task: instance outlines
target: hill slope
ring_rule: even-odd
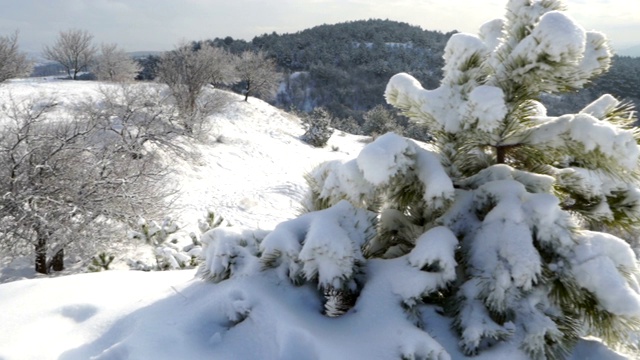
[[[174,203],[166,209],[165,216],[176,221],[181,230],[174,237],[182,241],[190,242],[189,233],[198,233],[198,221],[203,220],[209,209],[226,219],[230,224],[255,228],[271,229],[280,222],[296,216],[299,211],[298,201],[305,189],[304,173],[323,160],[353,157],[363,145],[358,139],[363,138],[336,132],[325,148],[315,148],[299,140],[304,131],[300,120],[258,99],[252,98],[246,103],[243,97],[232,93],[220,92],[228,104],[223,109],[210,117],[211,129],[209,134],[203,134],[204,142],[192,144],[196,157],[183,159],[174,157],[166,157],[173,170],[173,179],[178,186],[178,195]],[[58,116],[67,116],[67,111],[86,99],[99,97],[101,89],[118,85],[86,81],[81,82],[31,79],[13,81],[0,87],[0,98],[19,102],[34,97],[39,99],[54,98],[59,105]],[[7,267],[0,255],[0,283],[34,276],[31,260],[19,259]],[[127,268],[126,261],[139,258],[154,261],[149,249],[145,247],[144,251],[133,249],[134,253],[118,253],[114,264],[116,268]],[[67,259],[68,270],[64,274],[78,271],[77,267],[84,264],[88,259],[77,259],[78,263],[74,264],[75,259]],[[164,219],[149,219],[159,221]]]

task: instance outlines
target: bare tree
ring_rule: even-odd
[[[78,114],[69,119],[58,120],[50,115],[57,105],[51,100],[17,102],[12,100],[0,115],[3,125],[0,131],[0,237],[0,248],[15,254],[35,254],[35,270],[43,274],[64,269],[65,248],[81,254],[97,242],[112,240],[113,230],[120,224],[135,222],[139,216],[155,217],[168,193],[163,184],[166,172],[152,153],[135,159],[122,153],[119,138],[104,130],[98,117]]]
[[[0,83],[6,80],[20,76],[26,75],[30,72],[32,67],[30,61],[27,60],[26,54],[19,51],[18,42],[18,31],[15,31],[13,34],[5,36],[0,36]]]
[[[43,51],[43,55],[46,59],[58,62],[65,68],[68,74],[72,79],[76,80],[79,72],[87,71],[94,60],[97,49],[92,43],[93,36],[86,30],[73,29],[66,31],[61,31],[57,40],[53,46],[44,46]]]
[[[100,90],[102,96],[99,100],[86,102],[83,106],[83,111],[93,118],[98,119],[99,125],[106,133],[117,138],[116,146],[118,151],[133,159],[138,159],[148,155],[149,151],[147,145],[152,144],[154,149],[161,149],[166,152],[174,154],[184,158],[190,156],[190,151],[188,143],[182,135],[184,135],[181,113],[174,105],[169,93],[159,85],[139,84],[122,84],[118,86],[104,86]]]
[[[98,56],[92,69],[98,80],[118,82],[133,81],[143,68],[122,49],[118,48],[117,44],[102,44],[100,53]]]
[[[196,109],[197,101],[202,92],[204,86],[210,84],[230,84],[235,80],[233,70],[233,57],[222,49],[213,47],[209,45],[204,45],[195,51],[192,45],[182,44],[172,51],[165,53],[162,57],[157,71],[159,80],[167,84],[176,100],[178,106],[185,112],[190,113]]]
[[[255,52],[249,51],[242,53],[236,64],[236,74],[238,78],[242,83],[244,89],[245,101],[248,101],[248,96],[253,96],[265,98],[271,98],[274,96],[282,77],[277,71],[275,60],[267,58],[267,54],[261,51]]]

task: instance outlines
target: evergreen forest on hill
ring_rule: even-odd
[[[325,107],[334,117],[341,118],[353,117],[361,125],[363,113],[379,105],[385,104],[382,94],[389,79],[394,73],[405,72],[411,74],[427,89],[436,88],[442,78],[443,54],[446,43],[455,32],[443,33],[400,22],[379,19],[347,22],[331,25],[322,25],[291,34],[280,34],[274,33],[257,36],[250,42],[229,37],[206,40],[235,54],[247,50],[263,50],[276,60],[281,71],[285,74],[284,87],[275,100],[275,105],[287,109],[293,108],[307,112],[316,107]],[[621,99],[640,104],[640,57],[615,56],[609,72],[597,79],[585,89],[558,97],[543,96],[542,100],[547,105],[550,115],[577,111],[602,94],[609,93]]]
[[[362,113],[384,103],[383,95],[386,84],[391,76],[400,72],[407,72],[420,80],[426,88],[437,87],[442,76],[441,68],[444,64],[442,57],[445,44],[453,33],[425,30],[407,23],[385,20],[366,20],[349,22],[332,25],[322,25],[291,34],[266,34],[256,37],[250,42],[229,38],[216,38],[207,42],[236,53],[251,49],[264,51],[274,58],[285,75],[284,84],[275,101],[276,105],[286,109],[293,108],[307,112],[316,107],[324,107],[334,116],[340,118],[354,117],[357,121],[362,121]]]

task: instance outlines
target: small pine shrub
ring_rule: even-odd
[[[306,131],[302,136],[301,140],[315,147],[324,147],[333,133],[334,129],[331,127],[333,118],[325,108],[316,108],[308,115],[303,118],[303,120]]]
[[[387,109],[383,105],[379,105],[363,114],[364,122],[362,126],[362,130],[365,135],[369,135],[375,138],[388,132],[393,132],[402,136],[404,132],[403,126],[399,123],[398,119],[393,112]]]
[[[202,234],[212,229],[219,227],[225,223],[227,227],[231,225],[227,222],[226,222],[224,218],[211,209],[208,209],[206,214],[204,220],[200,219],[198,221],[198,226],[201,233]]]
[[[91,264],[87,267],[90,272],[99,272],[103,270],[109,270],[109,267],[115,258],[115,256],[111,254],[105,252],[100,252],[97,256],[93,256]]]
[[[350,116],[346,118],[334,118],[332,122],[332,126],[336,129],[343,131],[343,132],[355,135],[362,135],[363,131],[361,125],[352,117]],[[340,134],[343,135],[345,134]]]
[[[138,229],[129,232],[129,238],[134,239],[142,239],[145,243],[157,246],[166,242],[170,235],[176,233],[179,229],[178,225],[171,219],[167,218],[160,224],[154,221],[149,221],[142,218],[138,221]]]

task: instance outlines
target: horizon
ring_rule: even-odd
[[[383,19],[407,23],[428,30],[446,32],[457,31],[475,34],[482,23],[504,16],[507,1],[490,0],[482,3],[469,3],[462,0],[401,0],[390,6],[381,0],[275,0],[269,4],[256,0],[239,0],[231,3],[214,0],[185,0],[180,3],[170,0],[57,0],[54,5],[46,0],[1,0],[3,12],[0,16],[0,35],[6,35],[18,29],[20,48],[27,53],[39,53],[44,45],[52,44],[60,32],[74,28],[86,30],[94,36],[94,43],[116,43],[127,51],[167,51],[182,41],[194,41],[228,37],[250,41],[254,37],[275,32],[279,34],[293,33],[325,24],[329,25],[360,20]],[[568,14],[587,29],[603,32],[610,40],[613,48],[618,51],[640,45],[640,3],[630,3],[620,0],[601,0],[588,2],[584,0],[565,0]]]

